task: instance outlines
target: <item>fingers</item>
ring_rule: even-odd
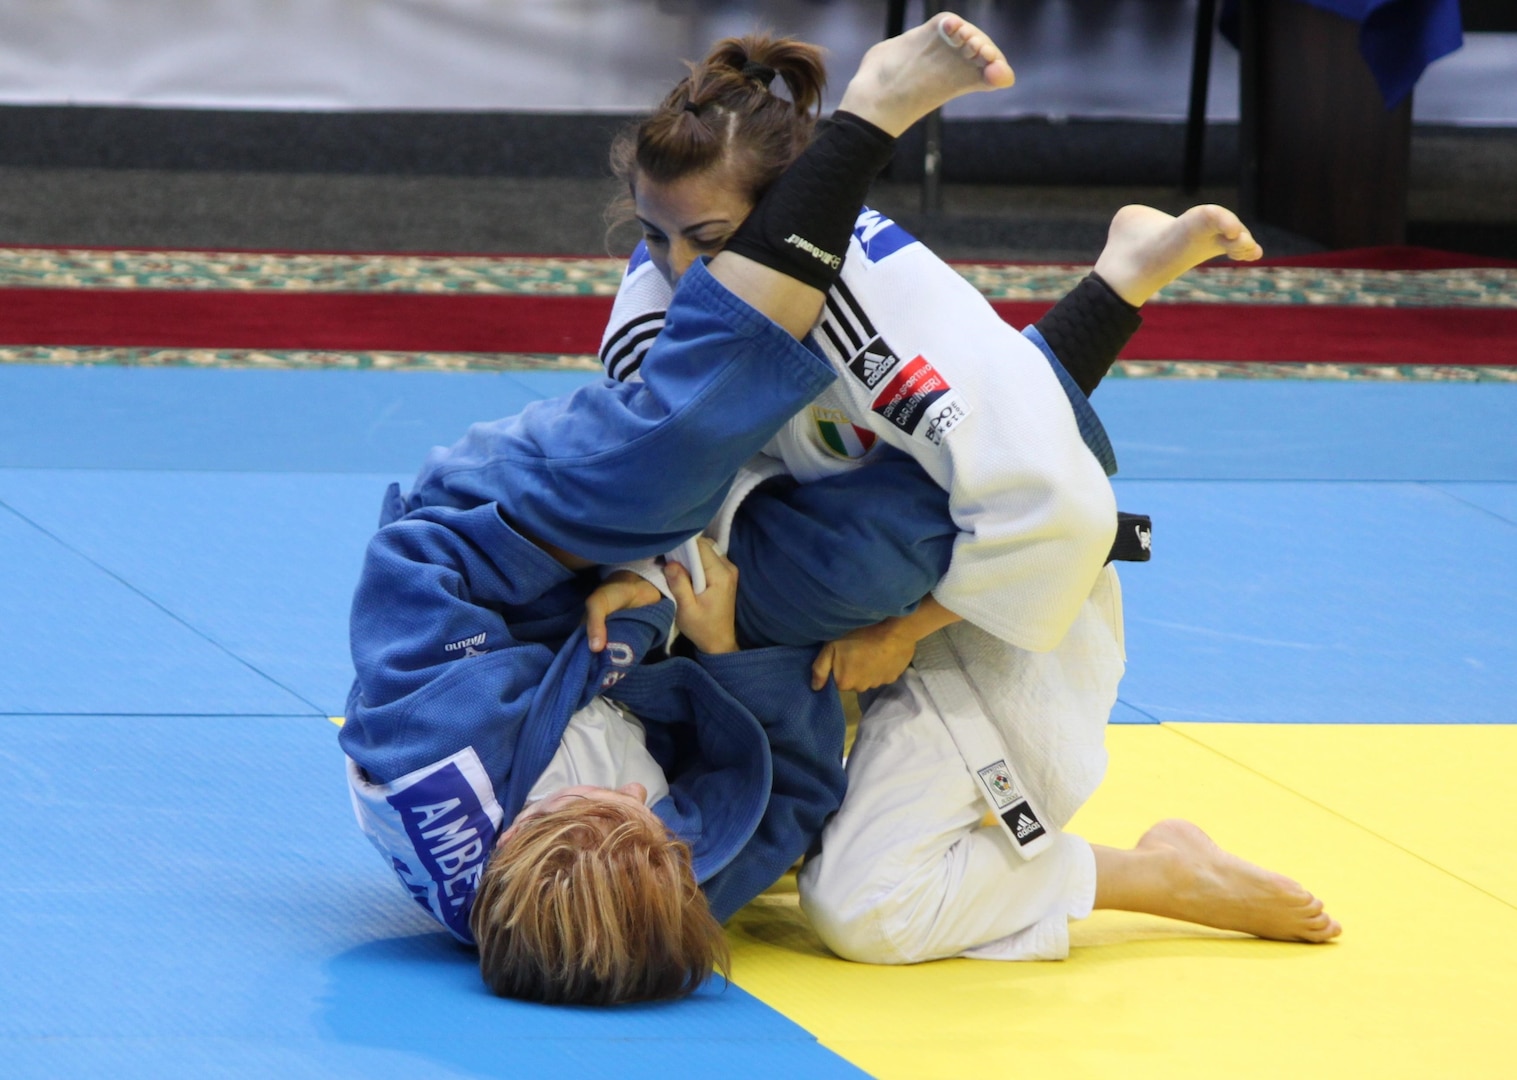
[[[588,599],[586,604],[588,646],[593,653],[598,653],[604,649],[606,642],[606,600],[603,593],[597,592]]]
[[[836,644],[829,642],[821,648],[812,667],[811,687],[813,691],[820,691],[825,687],[832,674],[836,650]]]
[[[682,564],[671,560],[664,567],[665,578],[673,595],[678,609],[683,610],[695,602],[692,582],[688,572]]]
[[[719,552],[711,539],[701,535],[698,539],[698,549],[701,562],[708,584],[735,582],[738,572],[736,565]]]
[[[592,653],[600,653],[605,647],[608,639],[607,622],[610,615],[620,611],[657,602],[660,594],[652,584],[631,571],[618,570],[607,578],[585,601],[585,620],[587,643]]]

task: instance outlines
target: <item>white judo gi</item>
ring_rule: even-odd
[[[946,492],[958,535],[950,568],[933,593],[940,603],[966,620],[922,641],[912,668],[898,683],[865,697],[865,715],[848,763],[849,793],[800,876],[801,902],[825,942],[842,956],[870,962],[902,963],[959,955],[1006,959],[1053,959],[1068,955],[1067,920],[1088,914],[1094,898],[1094,859],[1088,843],[1060,829],[1098,785],[1105,769],[1104,730],[1124,664],[1120,586],[1106,559],[1115,534],[1116,504],[1105,471],[1083,439],[1068,395],[1038,346],[1005,324],[973,286],[892,222],[867,209],[858,221],[841,274],[811,339],[841,376],[764,449],[802,483],[867,464],[881,441],[910,453]],[[1026,861],[1000,826],[980,827],[987,804],[949,726],[997,738],[1052,835],[1051,847]],[[633,377],[671,294],[652,263],[633,257],[600,353],[612,376]]]

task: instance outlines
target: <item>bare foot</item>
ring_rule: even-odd
[[[1163,287],[1191,268],[1221,254],[1238,261],[1254,261],[1264,252],[1235,213],[1221,206],[1208,204],[1192,207],[1177,218],[1147,205],[1122,206],[1112,220],[1106,245],[1093,268],[1119,296],[1134,306],[1140,306]]]
[[[864,118],[894,136],[899,136],[911,125],[951,99],[973,92],[1004,88],[1013,85],[1015,75],[1002,52],[985,33],[956,14],[944,13],[898,36],[879,43],[869,49],[844,94],[839,108]]]
[[[1288,877],[1263,869],[1223,850],[1197,826],[1184,820],[1166,820],[1154,826],[1137,842],[1135,853],[1148,853],[1164,860],[1167,900],[1161,898],[1153,913],[1205,925],[1283,941],[1324,942],[1341,934],[1341,925],[1325,913],[1323,902]]]

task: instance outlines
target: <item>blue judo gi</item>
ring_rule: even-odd
[[[433,452],[408,497],[392,485],[366,556],[352,611],[351,636],[356,675],[340,737],[359,821],[415,900],[465,943],[475,887],[500,830],[508,826],[555,752],[571,714],[602,693],[638,715],[671,791],[651,809],[692,849],[695,874],[722,921],[767,887],[810,848],[843,797],[843,716],[836,692],[808,689],[813,649],[780,645],[729,654],[644,662],[664,643],[675,612],[668,601],[612,616],[605,651],[591,654],[579,623],[596,576],[567,570],[528,539],[532,536],[597,561],[613,563],[669,551],[713,518],[738,468],[835,377],[821,357],[718,285],[699,264],[685,275],[639,384],[601,381],[562,399],[536,403],[514,418],[475,426],[453,448]],[[749,643],[787,639],[814,642],[910,609],[946,568],[954,535],[944,496],[904,454],[891,464],[801,487],[782,481],[748,498],[734,528],[734,555],[743,577],[741,631]],[[804,603],[810,581],[838,596],[839,605]],[[815,551],[842,538],[848,550]],[[767,565],[765,552],[788,552]]]

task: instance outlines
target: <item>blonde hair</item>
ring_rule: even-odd
[[[730,959],[724,935],[695,880],[688,847],[633,808],[610,801],[577,800],[562,808],[527,820],[495,852],[480,881],[470,918],[485,983],[500,996],[557,1004],[605,1004],[678,998],[692,992],[716,970],[729,971]]]

